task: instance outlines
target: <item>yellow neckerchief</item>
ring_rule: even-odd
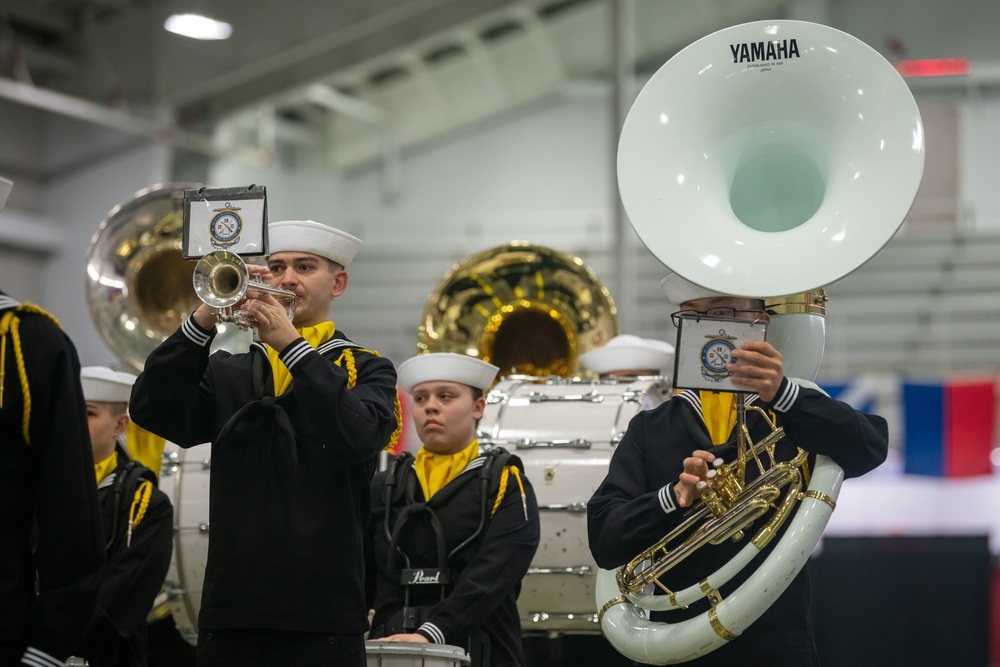
[[[422,446],[415,457],[414,467],[426,500],[430,498],[453,479],[459,475],[474,458],[478,455],[479,449],[478,439],[474,439],[472,443],[460,452],[448,455],[432,453]]]
[[[117,452],[113,452],[112,455],[100,462],[94,464],[94,466],[96,477],[96,481],[98,484],[111,472],[117,468]]]
[[[154,472],[158,478],[162,464],[162,460],[165,444],[165,439],[145,429],[130,421],[126,428],[126,436],[127,450],[131,458]]]
[[[727,442],[736,422],[735,394],[727,392],[721,392],[699,391],[703,417],[713,445],[719,445]]]
[[[280,352],[266,345],[267,354],[274,378],[275,396],[280,396],[286,391],[292,379],[291,374],[278,357]],[[336,331],[334,323],[327,321],[311,327],[302,327],[295,330],[315,349],[323,343],[331,339]]]

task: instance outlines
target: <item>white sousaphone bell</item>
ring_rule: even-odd
[[[924,135],[919,112],[909,88],[889,62],[860,40],[827,26],[797,21],[776,20],[743,24],[718,31],[688,46],[660,68],[640,92],[624,123],[618,150],[618,181],[624,207],[639,238],[662,263],[691,282],[721,293],[765,299],[773,315],[767,337],[782,353],[787,375],[812,381],[821,363],[826,297],[821,288],[849,274],[877,254],[899,229],[916,195],[924,167]],[[820,455],[800,504],[783,536],[765,562],[738,589],[700,616],[679,623],[655,623],[642,609],[670,609],[669,597],[622,592],[612,571],[599,571],[596,593],[603,633],[620,652],[637,661],[659,664],[681,663],[716,649],[745,630],[773,603],[804,565],[829,519],[844,474],[838,465]],[[737,558],[705,580],[716,591],[759,552],[750,543]],[[707,595],[696,585],[675,594],[679,604],[689,604]]]

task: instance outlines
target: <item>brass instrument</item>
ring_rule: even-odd
[[[685,48],[655,73],[637,97],[623,127],[618,154],[618,177],[623,203],[637,234],[663,264],[689,281],[719,293],[762,298],[773,319],[767,337],[788,361],[784,374],[807,383],[814,378],[822,358],[826,296],[821,288],[858,268],[886,244],[902,223],[917,191],[924,164],[923,130],[914,99],[894,68],[866,44],[826,26],[796,21],[760,21],[721,30]],[[738,637],[777,599],[807,561],[836,503],[844,471],[827,457],[817,456],[806,487],[805,451],[779,461],[774,449],[785,433],[759,408],[772,433],[756,444],[747,430],[745,396],[737,393],[737,460],[718,465],[698,501],[684,513],[682,524],[615,572],[599,571],[596,597],[603,633],[622,654],[646,664],[672,664],[692,660]],[[659,579],[700,549],[734,542],[739,545],[726,565],[677,591]],[[705,599],[709,610],[681,622],[651,622],[647,612],[681,609]],[[723,597],[719,590],[747,567],[766,546],[771,551],[740,586]],[[643,590],[651,584],[665,594],[655,595]],[[759,528],[747,539],[751,525]]]
[[[201,301],[214,308],[217,321],[222,323],[229,322],[233,323],[242,330],[251,331],[257,340],[256,321],[245,311],[234,307],[244,299],[249,291],[271,295],[283,305],[290,321],[294,319],[296,300],[296,295],[291,291],[278,287],[274,287],[256,278],[250,278],[247,266],[239,255],[227,251],[221,250],[204,255],[195,265],[192,280],[195,292]]]
[[[430,296],[423,312],[418,332],[418,353],[457,352],[478,357],[499,367],[501,376],[516,375],[571,377],[577,370],[579,356],[586,351],[603,345],[618,333],[616,309],[611,296],[595,275],[579,258],[546,247],[525,242],[513,242],[469,256],[453,267]]]
[[[200,186],[192,184],[171,184],[144,189],[125,202],[113,208],[93,236],[87,257],[85,290],[90,313],[97,329],[110,350],[133,371],[141,372],[146,358],[165,338],[176,330],[200,302],[190,282],[195,263],[182,258],[183,193],[185,189]]]

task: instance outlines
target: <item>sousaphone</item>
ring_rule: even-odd
[[[665,266],[697,285],[732,295],[763,298],[775,314],[767,339],[792,332],[788,340],[801,340],[801,332],[822,338],[825,297],[821,288],[849,274],[874,256],[897,233],[916,195],[924,167],[924,136],[918,108],[905,82],[881,55],[854,37],[826,26],[796,21],[775,20],[743,24],[714,33],[685,48],[655,73],[639,94],[624,123],[618,150],[618,180],[624,207],[639,238]],[[770,540],[753,538],[729,564],[675,595],[649,595],[641,589],[654,581],[637,566],[644,556],[654,560],[664,554],[653,548],[617,572],[600,571],[596,587],[603,634],[624,655],[644,663],[669,664],[691,660],[736,638],[774,602],[807,561],[832,512],[844,473],[833,461],[819,455],[807,487],[793,494],[798,507],[769,556],[737,589],[722,599],[717,592]],[[645,610],[665,610],[694,603],[709,596],[712,610],[681,623],[651,622]],[[805,350],[803,370],[785,373],[812,380],[822,358]],[[799,358],[798,351],[780,349],[784,356]],[[688,513],[703,512],[697,503]]]

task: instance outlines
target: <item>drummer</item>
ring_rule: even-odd
[[[644,338],[629,334],[623,334],[611,338],[604,346],[592,349],[580,356],[580,362],[583,367],[599,375],[600,379],[614,379],[620,381],[643,377],[668,377],[672,371],[675,349],[673,345],[664,341]],[[652,409],[670,397],[669,383],[662,382],[649,387],[640,404],[640,409]]]
[[[399,384],[412,396],[414,426],[422,444],[416,456],[408,452],[390,458],[386,469],[375,476],[372,485],[372,514],[366,541],[369,602],[375,610],[369,639],[453,645],[468,649],[473,666],[519,666],[525,664],[516,601],[521,582],[539,544],[540,532],[536,499],[520,459],[500,448],[480,449],[476,429],[485,407],[484,393],[492,384],[499,368],[467,355],[434,352],[408,359],[398,367]]]

